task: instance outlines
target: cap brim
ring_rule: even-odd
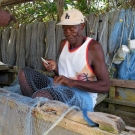
[[[77,25],[81,23],[81,22],[76,21],[78,22],[73,22],[69,21],[71,22],[64,21],[62,22],[60,22],[55,25]],[[82,23],[83,23],[83,22],[82,21]]]

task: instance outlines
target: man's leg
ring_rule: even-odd
[[[24,68],[20,69],[18,76],[20,87],[22,92],[24,96],[27,96],[32,97],[32,96],[34,92],[43,89],[41,88],[46,88],[50,82],[50,81],[47,76],[44,75],[32,69],[27,67],[28,68]]]

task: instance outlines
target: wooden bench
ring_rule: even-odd
[[[95,110],[98,111],[109,113],[122,117],[123,120],[130,126],[134,126],[135,124],[135,81],[133,80],[125,80],[115,79],[111,79],[110,81],[111,87],[110,85],[110,90],[108,95],[103,102],[99,103],[96,108]]]

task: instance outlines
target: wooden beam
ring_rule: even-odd
[[[135,88],[135,81],[133,80],[126,80],[114,79],[110,79],[110,85],[113,86],[123,87],[128,88]]]
[[[100,128],[94,127],[90,127],[86,125],[73,121],[70,120],[66,118],[63,118],[61,122],[59,124],[58,122],[58,126],[62,127],[63,128],[74,132],[82,135],[99,135],[97,134],[104,135],[114,135],[114,134],[98,129]],[[49,122],[56,123],[54,122],[60,118],[60,116],[50,115],[48,114],[50,113],[43,112],[45,113],[35,111],[33,115],[35,116],[33,117],[39,120],[41,119],[42,121],[42,118],[45,122]]]
[[[116,115],[120,116],[118,115],[126,116],[130,117],[135,118],[135,114],[133,113],[123,111],[119,110],[114,110],[106,108],[100,107],[98,107],[98,111],[106,112],[107,113]]]
[[[115,99],[115,87],[114,86],[110,86],[109,97],[111,99]],[[111,109],[115,110],[115,104],[110,103],[109,105],[108,103],[108,108]]]
[[[28,2],[33,1],[35,0],[3,0],[1,3],[1,5],[2,7],[7,6],[18,4]]]
[[[133,102],[131,102],[119,100],[106,98],[104,101],[104,102],[108,102],[108,103],[121,105],[133,107],[135,107],[135,103]]]
[[[124,122],[121,118],[114,115],[102,113],[100,112],[88,112],[88,115],[90,119],[99,125],[99,128],[92,128],[93,127],[89,127],[89,129],[86,129],[84,133],[82,133],[86,135],[90,133],[92,134],[90,135],[95,135],[94,132],[95,132],[99,133],[98,132],[101,130],[108,132],[108,133],[112,133],[117,134],[123,131],[125,127],[125,123]],[[35,114],[37,118],[38,116],[42,117],[45,121],[48,121],[54,123],[55,123],[58,118],[61,117],[62,114],[67,111],[70,107],[65,104],[61,102],[55,101],[48,101],[50,102],[46,102],[43,106],[36,107],[33,112],[34,112],[34,116]],[[72,127],[78,127],[80,126],[77,124],[82,124],[82,127],[86,128],[88,125],[86,121],[84,120],[83,115],[81,111],[77,111],[73,110],[66,115],[58,125],[75,132],[81,133],[83,128],[81,130],[81,127],[76,129]],[[72,121],[69,123],[67,120],[67,119]],[[67,126],[67,123],[69,124],[71,126]],[[99,130],[97,132],[97,129]],[[65,123],[66,123],[66,124],[62,124]],[[75,123],[76,121],[76,125]],[[91,129],[91,132],[90,131]]]

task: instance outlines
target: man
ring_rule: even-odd
[[[85,109],[91,112],[96,103],[97,93],[104,93],[109,91],[109,76],[107,68],[104,60],[104,56],[103,51],[101,46],[98,42],[93,39],[88,37],[84,37],[82,33],[85,26],[84,17],[81,12],[75,9],[72,9],[67,11],[62,15],[60,23],[57,24],[62,26],[65,37],[60,44],[60,55],[59,59],[58,64],[53,60],[45,60],[49,63],[43,62],[44,67],[49,71],[54,71],[55,75],[54,79],[52,79],[40,74],[33,70],[29,68],[24,68],[20,70],[19,75],[19,81],[22,92],[25,96],[35,97],[39,97],[41,96],[46,97],[50,99],[57,100],[66,103],[71,106],[75,105],[79,107],[83,110]]]
[[[16,21],[16,20],[14,16],[13,16],[8,12],[4,10],[0,9],[0,27],[2,27],[7,26],[10,22],[11,21],[17,22]]]

